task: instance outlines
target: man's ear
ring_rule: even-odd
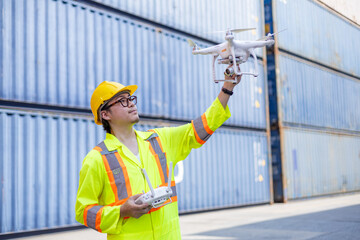
[[[100,113],[102,119],[107,120],[107,121],[111,120],[111,118],[109,113],[110,112],[106,110],[102,110]]]

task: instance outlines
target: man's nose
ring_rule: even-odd
[[[129,100],[128,98],[128,107],[130,108],[134,106],[135,106],[134,102]]]

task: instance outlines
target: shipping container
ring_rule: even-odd
[[[158,28],[143,22],[105,10],[92,8],[80,3],[64,1],[3,1],[1,6],[2,12],[1,18],[0,67],[1,74],[0,93],[0,100],[14,101],[82,109],[88,109],[91,95],[96,86],[104,80],[117,81],[126,84],[138,84],[139,110],[144,116],[182,120],[189,120],[199,115],[217,95],[220,90],[220,84],[216,85],[212,82],[212,56],[193,56],[186,40],[186,35]],[[259,77],[244,76],[241,84],[237,88],[230,105],[233,115],[227,124],[256,128],[266,129],[266,81],[263,61],[258,61]],[[226,65],[216,65],[217,78],[223,78],[222,74]],[[244,71],[253,71],[253,59],[242,66]],[[210,46],[208,42],[193,39],[202,47]]]
[[[269,119],[271,126],[272,178],[273,182],[274,200],[278,202],[285,202],[289,199],[308,197],[343,192],[359,190],[358,180],[351,172],[350,165],[356,166],[358,162],[358,154],[348,153],[346,144],[356,146],[360,128],[360,68],[359,49],[360,30],[359,26],[347,20],[329,8],[316,1],[308,0],[291,1],[277,0],[264,0],[264,11],[265,27],[267,32],[286,30],[275,36],[276,43],[273,49],[267,52],[267,70],[269,105]],[[329,177],[317,173],[321,171],[328,172],[331,164],[331,175],[335,178],[344,177],[349,183],[344,187],[339,187],[339,183],[333,180],[329,181]],[[340,166],[343,162],[342,155],[346,160],[346,174],[339,168],[333,167],[335,163]],[[337,138],[343,147],[334,147]],[[334,159],[327,166],[326,164],[330,155]]]
[[[283,165],[285,181],[285,191],[287,199],[293,199],[304,198],[322,195],[355,191],[360,191],[360,134],[334,133],[329,131],[317,130],[312,130],[301,128],[283,128],[282,133],[283,137],[282,141],[283,147]]]
[[[1,164],[0,168],[1,184],[1,193],[0,219],[1,233],[15,232],[76,225],[74,209],[80,169],[84,157],[104,135],[103,130],[88,119],[78,116],[74,117],[54,114],[45,114],[32,112],[15,111],[0,109],[0,139]]]
[[[44,112],[31,112],[20,110],[0,109],[0,151],[2,160],[0,166],[1,192],[0,219],[1,233],[18,232],[79,225],[75,220],[75,203],[80,169],[83,159],[90,150],[104,138],[104,132],[101,127],[94,124],[90,116]],[[186,212],[270,202],[270,181],[267,136],[265,131],[249,131],[224,128],[219,128],[202,148],[193,151],[186,160],[178,164],[174,171],[178,182],[177,187],[179,208],[179,212]],[[157,127],[178,125],[170,122],[166,123],[158,121],[144,121],[134,127],[139,130],[145,130]]]
[[[288,123],[299,124],[303,125],[353,131],[360,131],[360,80],[341,74],[289,55],[283,54],[278,54],[279,61],[278,66],[278,87],[279,111],[280,121]]]
[[[224,34],[211,34],[207,32],[237,28],[257,27],[256,30],[237,34],[235,39],[254,40],[263,36],[263,0],[241,2],[233,0],[222,3],[215,1],[208,2],[142,1],[117,1],[24,0],[20,1],[0,1],[0,140],[0,177],[1,181],[0,234],[78,226],[74,209],[80,169],[84,157],[105,135],[101,126],[96,126],[89,113],[90,97],[96,86],[104,80],[138,85],[138,108],[143,120],[134,128],[139,130],[183,124],[201,115],[216,97],[220,91],[222,84],[215,85],[211,80],[212,56],[193,56],[186,40],[190,37],[202,48],[224,41]],[[175,169],[180,213],[272,202],[268,117],[267,102],[267,83],[263,55],[264,49],[257,49],[259,74],[257,78],[245,76],[235,90],[229,104],[232,116],[201,149],[194,150],[185,161],[179,163]],[[244,71],[254,71],[252,58],[240,67]],[[223,78],[224,65],[216,65],[217,78]],[[223,15],[223,8],[232,13]]]
[[[261,37],[264,31],[263,10],[263,0],[244,0],[240,1],[234,0],[225,1],[207,0],[194,1],[188,0],[177,1],[173,0],[139,0],[135,1],[129,0],[120,1],[114,0],[95,0],[94,2],[120,10],[148,20],[157,23],[204,38],[217,42],[224,42],[224,33],[212,33],[215,31],[226,30],[230,28],[248,28],[253,27],[257,29],[255,30],[239,34],[238,36],[245,40],[255,40]],[[261,50],[256,52],[260,56],[264,55]],[[98,4],[97,7],[102,8]]]
[[[360,78],[360,30],[359,25],[347,21],[340,17],[328,8],[324,7],[315,1],[311,0],[285,1],[283,0],[273,0],[274,28],[278,31],[288,29],[277,36],[277,44],[279,49],[296,54],[313,61],[321,63],[327,66],[351,75]]]
[[[268,155],[269,153],[266,133],[220,128],[202,148],[194,150],[190,155],[183,163],[184,173],[183,181],[176,186],[180,193],[178,199],[180,213],[248,205],[272,202],[269,177],[269,164]]]

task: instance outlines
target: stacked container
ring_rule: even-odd
[[[274,190],[275,200],[278,201],[360,190],[360,59],[360,27],[354,23],[345,19],[325,6],[315,1],[306,0],[294,1],[273,0],[265,2],[265,13],[266,29],[276,31],[287,29],[276,37],[276,44],[273,51],[269,51],[268,60],[268,69],[272,154]]]
[[[74,209],[80,169],[85,154],[104,138],[104,131],[93,123],[89,105],[91,94],[97,85],[104,80],[117,81],[125,84],[138,84],[138,107],[142,121],[135,127],[141,131],[156,127],[184,124],[201,115],[217,96],[221,87],[211,81],[211,56],[193,56],[186,40],[189,36],[203,48],[223,41],[223,36],[205,34],[205,32],[236,27],[257,27],[257,31],[241,34],[236,38],[253,40],[260,37],[263,28],[262,1],[229,1],[225,4],[234,12],[225,15],[218,13],[219,5],[217,1],[196,2],[198,8],[193,7],[194,2],[154,1],[137,5],[132,1],[71,1],[37,0],[15,1],[0,1],[1,16],[0,21],[0,123],[1,183],[0,228],[1,234],[70,226],[77,226]],[[176,168],[179,210],[185,212],[271,202],[271,183],[270,179],[266,72],[264,68],[263,51],[258,49],[260,75],[256,78],[245,76],[229,102],[232,116],[201,149],[194,150],[187,159]],[[243,66],[243,70],[251,70],[253,63],[251,59]],[[225,66],[217,66],[217,71],[220,77]]]

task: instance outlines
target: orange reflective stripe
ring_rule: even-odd
[[[99,147],[97,146],[96,145],[93,149],[100,152],[103,150]]]
[[[171,201],[174,202],[178,201],[177,200],[177,196],[173,196],[172,198],[171,196]],[[168,201],[170,201],[169,199]]]
[[[198,143],[203,144],[206,142],[202,140],[198,135],[194,125],[194,121],[193,120],[191,121],[193,129],[195,136],[196,139]]]
[[[214,132],[215,131],[212,131],[208,125],[205,113],[200,117],[191,121],[195,136],[196,139],[198,143],[203,144],[205,143]]]
[[[85,227],[86,226],[88,226],[87,221],[87,214],[89,209],[94,206],[98,204],[91,204],[93,205],[89,205],[84,209],[83,218]]]
[[[96,216],[96,222],[95,227],[97,231],[102,232],[100,226],[101,222],[101,218],[103,210],[103,206],[97,213]]]
[[[163,148],[159,137],[155,137],[155,138],[159,144],[161,150],[165,155],[165,160],[166,158],[167,160],[166,153]],[[166,166],[167,176],[169,176],[169,171],[167,163]],[[153,130],[149,130],[152,131],[155,133],[155,131]],[[159,162],[160,164],[160,161]],[[164,180],[165,182],[165,179]]]
[[[205,112],[201,117],[204,127],[206,131],[209,135],[211,135],[215,132],[213,131],[209,128],[205,114]]]
[[[110,185],[114,194],[115,200],[115,202],[120,200],[118,198],[117,186],[116,186],[114,177],[109,165],[107,159],[105,155],[101,155],[102,157],[103,163],[104,165],[109,179]],[[104,150],[97,146],[93,149],[101,153]]]
[[[88,227],[92,228],[100,232],[101,232],[100,223],[101,225],[101,217],[102,211],[104,207],[97,204],[93,204],[95,205],[90,205],[86,207],[84,214],[84,225]]]
[[[119,201],[117,188],[113,174],[113,173],[110,168],[109,164],[105,155],[102,155],[103,162],[109,179],[110,183],[110,185],[114,194],[115,200],[115,202]]]
[[[155,137],[159,144],[162,151],[163,152],[164,152],[161,142],[159,139],[158,135],[157,137]],[[156,133],[155,130],[151,129],[149,131]]]
[[[125,165],[123,161],[118,152],[116,152],[115,155],[123,171],[124,176],[126,185],[126,188],[128,196],[131,196],[132,195],[132,191],[130,183],[129,177],[126,166]]]
[[[132,191],[129,176],[125,164],[117,150],[109,151],[104,142],[100,142],[94,149],[100,152],[108,177],[111,188],[114,194],[114,202],[117,202],[132,195]]]
[[[153,148],[151,144],[149,144],[149,148],[154,157],[155,157],[157,166],[160,174],[162,184],[163,183],[165,183],[164,173],[163,173],[160,161],[158,156]]]
[[[117,206],[121,205],[126,202],[129,198],[125,198],[125,199],[120,200],[116,202],[112,203],[106,206]]]
[[[147,140],[150,144],[149,148],[151,152],[154,156],[157,164],[161,180],[162,184],[167,182],[167,178],[169,175],[169,170],[167,162],[167,155],[162,146],[160,138],[153,128],[147,131],[149,131],[154,133],[155,135],[152,134]]]

